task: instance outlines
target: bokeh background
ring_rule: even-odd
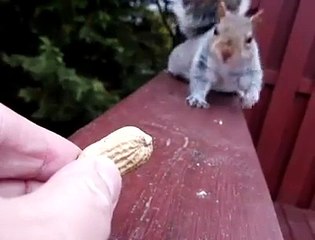
[[[1,52],[0,67],[1,80],[0,95],[0,101],[20,114],[41,125],[66,137],[99,115],[144,84],[166,67],[167,57],[172,48],[176,43],[174,18],[170,13],[170,2],[163,0],[157,1],[99,0],[52,0],[48,1],[30,0],[0,0],[0,48]]]

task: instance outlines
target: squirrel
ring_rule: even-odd
[[[257,41],[255,40],[254,31],[257,25],[261,21],[262,9],[250,17],[245,16],[250,4],[249,0],[217,0],[194,0],[200,11],[195,13],[196,7],[190,8],[189,0],[177,0],[178,2],[174,4],[174,12],[178,19],[179,27],[188,39],[174,48],[169,56],[167,72],[176,77],[180,77],[189,81],[189,85],[190,93],[186,100],[191,107],[208,108],[209,104],[206,99],[210,90],[225,92],[237,93],[241,100],[243,108],[252,108],[259,100],[262,87],[263,71],[261,65],[259,50]],[[205,5],[209,9],[217,7],[217,14],[218,20],[212,27],[210,22],[213,15],[198,15]],[[199,32],[202,26],[204,32]],[[195,16],[199,16],[196,21]],[[205,29],[208,25],[209,29]]]

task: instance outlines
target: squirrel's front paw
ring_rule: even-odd
[[[204,99],[198,96],[191,95],[187,97],[186,100],[189,106],[193,107],[202,108],[209,108],[209,103]]]
[[[250,91],[245,94],[244,95],[241,99],[242,99],[242,107],[245,108],[252,108],[259,100],[259,92],[257,91]]]

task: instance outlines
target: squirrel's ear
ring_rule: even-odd
[[[264,11],[264,10],[261,9],[261,11],[260,9],[257,13],[250,17],[251,22],[255,25],[259,24],[262,20],[262,15]]]
[[[225,2],[222,0],[219,1],[218,10],[218,15],[220,19],[224,17],[225,17],[227,10]]]

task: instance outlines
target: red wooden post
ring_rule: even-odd
[[[312,199],[314,193],[315,181],[315,150],[314,146],[315,140],[315,130],[314,126],[315,120],[315,91],[314,91],[308,105],[306,113],[300,129],[298,137],[296,141],[295,147],[291,158],[280,190],[278,199],[279,201],[295,205],[299,205],[303,207],[310,207]]]
[[[228,239],[283,240],[273,206],[247,126],[238,102],[235,98],[211,93],[210,100],[211,105],[210,109],[192,109],[186,105],[187,85],[171,78],[165,74],[161,74],[116,106],[85,127],[74,134],[70,139],[82,148],[99,139],[118,128],[127,125],[136,125],[154,137],[154,152],[150,161],[135,171],[123,176],[123,187],[120,199],[114,214],[111,239],[148,239],[152,240],[169,239],[214,239],[219,240]]]
[[[272,53],[270,50],[274,48],[274,44],[273,39],[279,29],[277,24],[275,24],[276,21],[280,21],[281,14],[283,9],[283,7],[286,3],[286,1],[284,0],[273,1],[265,0],[261,0],[261,4],[260,8],[265,10],[264,11],[263,17],[263,21],[258,27],[258,32],[257,32],[260,45],[261,53],[262,58],[264,59],[266,63]]]
[[[293,132],[290,136],[293,137],[294,129],[287,127],[288,126],[293,127],[296,123],[290,121],[295,121],[293,117],[295,94],[298,90],[301,82],[304,78],[304,70],[309,58],[309,53],[312,47],[315,30],[314,26],[310,28],[309,19],[313,19],[315,3],[313,0],[302,0],[300,3],[295,21],[278,78],[275,87],[272,98],[262,130],[260,138],[257,147],[258,154],[261,161],[264,172],[270,188],[272,195],[275,196],[279,185],[279,180],[286,164],[283,155],[287,153],[282,150],[285,143],[285,137],[288,132]]]
[[[245,110],[245,113],[249,128],[255,144],[257,144],[269,104],[273,88],[276,83],[282,61],[290,35],[296,14],[298,4],[298,0],[283,1],[283,0],[278,1],[262,0],[255,0],[252,5],[255,6],[260,2],[260,7],[265,10],[263,16],[263,21],[257,29],[259,46],[260,46],[262,60],[264,68],[264,79],[265,85],[263,89],[260,102],[254,106],[254,108],[250,110]]]

